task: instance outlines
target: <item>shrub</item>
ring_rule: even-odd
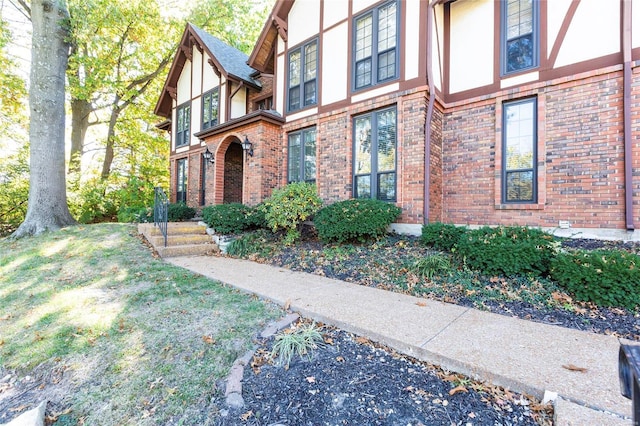
[[[267,223],[265,218],[265,214],[263,206],[263,202],[255,207],[250,209],[247,215],[247,222],[250,228],[267,228]]]
[[[191,219],[194,217],[196,212],[194,208],[188,206],[182,202],[177,203],[173,203],[169,204],[168,209],[167,215],[170,222],[183,221]]]
[[[302,222],[312,217],[320,208],[322,204],[321,200],[317,195],[315,185],[303,182],[296,182],[279,189],[274,190],[272,196],[265,200],[261,208],[264,213],[266,222],[269,228],[274,232],[281,230],[286,230],[286,235],[284,241],[285,244],[289,245],[296,241],[300,236],[298,228]]]
[[[545,275],[549,269],[550,262],[556,252],[557,245],[552,236],[538,229],[523,227],[500,227],[494,228],[484,227],[479,229],[465,232],[460,238],[456,247],[457,255],[464,259],[470,267],[488,275],[500,275],[511,276],[519,274],[532,274],[536,276]]]
[[[421,242],[426,245],[442,251],[451,251],[456,245],[462,235],[466,232],[466,228],[456,226],[452,224],[446,224],[438,222],[422,225]]]
[[[252,226],[251,219],[252,208],[239,203],[230,203],[204,207],[202,212],[204,221],[217,232],[224,234],[233,234],[242,232]]]
[[[620,306],[632,309],[640,304],[640,256],[619,250],[601,250],[559,253],[551,262],[551,276],[559,285],[567,290],[578,300],[591,302],[601,306]]]
[[[368,199],[352,199],[334,203],[319,210],[314,219],[314,223],[320,239],[326,242],[334,241],[340,243],[352,240],[364,241],[368,238],[378,238],[386,234],[388,226],[402,213],[400,208],[392,204],[378,200]]]
[[[117,216],[118,222],[133,223],[140,223],[153,222],[154,218],[154,213],[153,208],[149,207],[121,207],[118,212]]]

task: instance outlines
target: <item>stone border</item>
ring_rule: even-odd
[[[244,373],[244,369],[250,362],[255,352],[255,348],[248,351],[234,362],[232,366],[229,374],[226,380],[225,395],[227,407],[238,410],[244,408],[244,400],[242,396],[242,382]],[[260,333],[260,338],[265,339],[271,337],[281,330],[289,326],[300,319],[300,315],[296,313],[289,313],[279,321],[271,323]]]

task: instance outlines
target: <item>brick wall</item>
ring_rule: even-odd
[[[560,221],[569,221],[574,228],[624,228],[624,159],[622,93],[622,72],[615,71],[599,75],[595,73],[576,80],[566,78],[556,84],[523,87],[497,97],[451,108],[444,116],[443,145],[443,222],[479,225],[491,224],[557,227]],[[538,103],[538,203],[525,205],[501,205],[501,126],[503,101],[536,95]],[[634,160],[637,166],[640,162],[638,143],[635,142]],[[640,101],[636,100],[636,117],[640,116]],[[635,91],[640,93],[640,87],[635,85]],[[636,207],[640,200],[636,193]],[[636,130],[639,121],[635,119]]]

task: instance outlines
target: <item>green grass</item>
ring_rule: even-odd
[[[59,423],[74,424],[82,418],[85,424],[117,425],[124,424],[160,424],[168,422],[198,422],[196,408],[211,397],[217,380],[225,377],[233,361],[250,347],[252,336],[280,313],[276,308],[218,283],[155,259],[137,237],[134,226],[118,224],[101,224],[66,228],[58,232],[16,241],[0,239],[0,367],[28,374],[35,368],[65,366],[73,379],[68,389],[71,413],[60,419]]]

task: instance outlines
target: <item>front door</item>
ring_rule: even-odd
[[[223,203],[242,203],[243,185],[243,153],[241,145],[236,142],[230,144],[226,151],[224,158],[224,192]]]

